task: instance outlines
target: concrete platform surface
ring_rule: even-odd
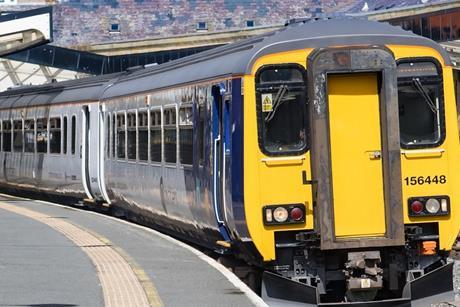
[[[43,306],[58,307],[75,306],[206,306],[266,306],[264,302],[244,285],[239,279],[228,270],[202,253],[180,242],[150,229],[117,219],[92,212],[45,202],[0,195],[0,306]]]

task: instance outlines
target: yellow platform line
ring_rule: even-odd
[[[107,238],[66,221],[19,206],[0,202],[0,208],[38,221],[58,231],[64,235],[85,252],[96,267],[98,277],[101,283],[104,298],[105,306],[110,307],[145,307],[150,306],[155,307],[163,305],[156,289],[143,269],[124,251],[120,248],[112,244]]]

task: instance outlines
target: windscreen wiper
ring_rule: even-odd
[[[289,88],[285,85],[281,85],[274,99],[273,100],[273,108],[272,112],[269,113],[265,119],[266,124],[267,123],[270,122],[273,118],[277,110],[282,103],[283,100],[282,99],[286,93],[288,89]]]
[[[420,78],[413,78],[412,81],[414,86],[422,97],[423,97],[426,103],[432,112],[435,114],[437,113],[438,109],[435,104],[432,100],[428,93],[426,91],[419,79]]]

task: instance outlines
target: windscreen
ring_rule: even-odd
[[[273,66],[262,68],[256,76],[257,105],[258,113],[259,141],[262,151],[269,155],[298,154],[307,149],[307,110],[306,85],[303,68],[296,66],[288,66],[273,67]]]
[[[416,61],[406,61],[398,63],[398,92],[399,110],[400,130],[401,146],[407,148],[414,148],[433,147],[438,145],[442,140],[443,97],[442,92],[442,79],[439,71],[434,62]]]

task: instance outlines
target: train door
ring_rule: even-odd
[[[308,58],[310,95],[314,100],[310,106],[312,171],[316,185],[315,195],[318,211],[316,226],[321,230],[321,249],[352,248],[350,247],[400,245],[404,244],[401,180],[401,163],[399,146],[398,105],[397,101],[396,64],[392,54],[383,49],[371,48],[353,49],[331,48],[314,53]]]
[[[220,232],[225,240],[230,240],[227,224],[226,200],[225,193],[227,187],[226,172],[226,163],[228,163],[227,154],[230,149],[230,135],[229,131],[230,123],[229,100],[226,95],[225,85],[221,84],[221,85],[213,87],[212,123],[213,147],[213,199],[215,214]]]
[[[104,116],[100,104],[83,105],[82,114],[82,178],[85,191],[89,199],[98,202],[110,203],[110,201],[106,191],[105,183],[104,160],[104,146],[105,142],[104,123]]]
[[[334,206],[334,217],[335,234],[337,238],[353,236],[382,236],[386,233],[383,188],[383,166],[381,156],[382,147],[381,143],[379,99],[376,73],[358,73],[356,74],[348,74],[330,75],[327,80],[328,94],[329,132],[332,167],[333,165],[332,179]],[[360,187],[366,187],[366,191],[355,193],[349,192]],[[358,88],[355,84],[361,84]]]

